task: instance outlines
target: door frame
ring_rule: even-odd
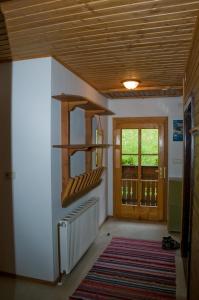
[[[194,182],[194,165],[195,147],[194,134],[189,131],[195,126],[194,117],[194,98],[192,95],[188,100],[184,108],[184,159],[183,182],[182,212],[181,248],[181,254],[183,261],[185,275],[185,279],[187,284],[187,297],[189,298],[190,291],[191,269],[191,260],[192,248],[191,250],[192,242],[192,227],[193,205],[193,198],[194,190],[193,192]],[[188,128],[185,116],[190,109],[190,123]],[[189,164],[189,168],[187,168],[187,164]],[[189,173],[187,177],[187,172]],[[186,202],[189,201],[189,203]]]
[[[168,117],[159,117],[156,116],[152,117],[116,117],[112,119],[112,126],[113,152],[113,167],[112,171],[113,177],[113,216],[116,217],[116,200],[115,202],[116,196],[116,188],[115,190],[116,184],[116,178],[114,172],[116,164],[115,158],[114,151],[117,147],[115,143],[115,136],[114,132],[115,132],[117,123],[125,123],[130,122],[137,123],[135,122],[144,123],[154,123],[154,122],[163,124],[164,126],[164,155],[164,161],[166,169],[165,184],[164,191],[163,193],[165,196],[163,200],[164,201],[163,208],[163,221],[167,221],[167,205],[168,201],[167,197],[168,175]]]

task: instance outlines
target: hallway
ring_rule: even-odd
[[[0,297],[4,300],[26,300],[24,299],[33,300],[67,300],[68,298],[73,292],[87,273],[96,259],[107,246],[113,236],[153,240],[161,240],[162,236],[168,235],[167,229],[165,224],[159,224],[135,222],[126,221],[109,218],[101,227],[97,239],[84,256],[76,267],[68,277],[63,279],[63,286],[51,286],[32,282],[27,280],[7,278],[5,277],[0,277]],[[182,261],[180,255],[180,251],[177,251],[176,256],[177,286],[177,300],[186,300],[185,294],[186,294],[185,284],[183,272]],[[180,236],[173,235],[177,240]]]
[[[0,277],[0,297],[5,300],[68,299],[93,263],[109,242],[112,236],[160,240],[168,234],[167,229],[179,232],[182,236],[173,236],[181,242],[181,247],[189,300],[199,300],[199,131],[199,0],[96,0],[0,0],[0,129],[2,141],[0,154],[0,272],[25,276],[20,279]],[[59,276],[58,249],[58,225],[61,220],[93,197],[99,198],[99,216],[97,225],[102,226],[95,242],[69,277],[64,279],[64,284],[60,287],[52,286]],[[158,129],[156,148],[145,151],[143,144],[152,145],[146,134],[143,142],[144,131],[158,128],[151,124],[144,128],[113,127],[115,120],[125,118],[166,118],[168,122],[163,131]],[[177,299],[185,299],[185,294],[182,263],[179,250],[176,255],[177,267]],[[131,151],[123,146],[121,130],[135,129],[138,134],[137,141]],[[114,220],[112,217],[158,222],[167,221],[167,225]],[[46,282],[46,284],[31,282],[28,277]],[[78,230],[80,239],[84,240],[83,234]],[[188,127],[186,117],[187,111],[189,115]],[[94,228],[88,221],[88,228]],[[109,215],[110,219],[103,223]]]

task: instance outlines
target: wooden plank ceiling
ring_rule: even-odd
[[[53,56],[101,92],[108,97],[135,97],[167,95],[173,96],[182,94],[182,80],[190,51],[193,33],[199,9],[199,0],[64,0],[12,0],[1,4],[7,27],[12,56],[16,60],[46,56]],[[129,78],[136,78],[142,82],[136,91],[127,92],[122,88],[121,81]],[[9,58],[6,48],[9,43],[1,36],[0,60]]]

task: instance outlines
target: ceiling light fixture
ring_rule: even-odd
[[[139,85],[140,81],[132,79],[128,79],[130,80],[126,80],[121,83],[123,84],[125,88],[130,89],[134,89]]]

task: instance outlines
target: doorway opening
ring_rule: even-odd
[[[114,148],[114,208],[115,216],[135,219],[156,221],[160,221],[164,220],[166,211],[167,161],[167,134],[168,122],[166,117],[153,117],[151,118],[115,118],[113,122]]]

